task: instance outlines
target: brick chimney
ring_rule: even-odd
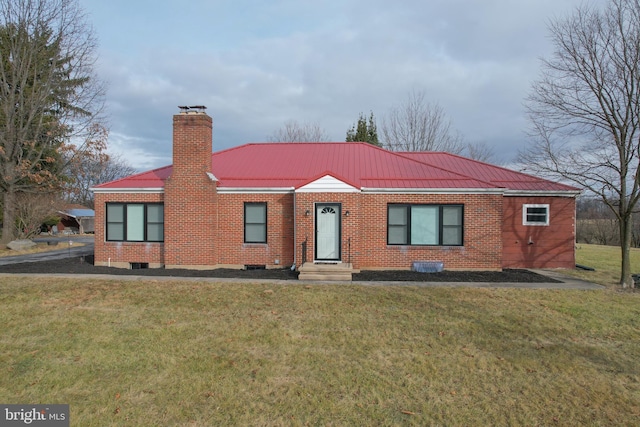
[[[194,107],[181,107],[181,112],[173,116],[173,175],[198,176],[204,176],[207,172],[212,173],[211,157],[212,153],[212,118],[205,113],[206,106],[196,106]]]
[[[205,106],[181,107],[181,112],[173,116],[173,167],[171,175],[165,182],[164,195],[165,238],[164,245],[164,263],[167,268],[195,268],[200,269],[215,268],[217,261],[217,184],[212,169],[212,118],[205,113]]]

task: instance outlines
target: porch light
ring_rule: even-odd
[[[310,210],[306,210],[305,212],[305,216],[309,216],[310,214]]]
[[[347,218],[350,214],[351,213],[347,210],[346,212],[345,210],[345,216],[347,216]]]

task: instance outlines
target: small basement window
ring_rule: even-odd
[[[147,269],[149,268],[149,264],[147,263],[143,263],[138,262],[134,263],[130,263],[130,269],[134,270],[139,269]]]
[[[549,225],[549,204],[524,204],[523,207],[523,225],[534,226],[545,226]]]

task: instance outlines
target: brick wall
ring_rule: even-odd
[[[217,235],[218,253],[218,263],[223,266],[238,267],[246,265],[264,265],[269,268],[286,267],[293,265],[293,194],[218,194],[218,203],[219,226]],[[267,202],[267,244],[244,243],[244,202]]]
[[[503,268],[575,268],[575,199],[571,197],[537,197],[533,198],[521,197],[505,197],[504,207],[503,246]],[[549,226],[527,226],[523,225],[522,209],[524,204],[549,204]]]
[[[302,259],[302,243],[306,238],[308,242],[307,261],[313,261],[315,240],[314,223],[314,202],[342,203],[342,261],[348,261],[350,241],[351,261],[355,268],[366,269],[377,269],[388,268],[409,269],[412,261],[444,261],[446,269],[500,269],[502,253],[502,195],[411,195],[340,193],[298,193],[296,197],[296,238],[296,260],[299,264]],[[387,203],[436,204],[464,204],[464,246],[405,246],[387,245]],[[305,216],[307,210],[311,213]],[[344,215],[349,210],[349,216]]]
[[[294,194],[220,194],[193,190],[190,185],[181,187],[175,202],[185,212],[171,213],[163,194],[96,194],[96,264],[128,266],[132,262],[145,262],[154,265],[170,264],[166,259],[164,243],[104,242],[105,202],[165,202],[165,242],[171,234],[176,260],[175,265],[197,267],[264,265],[270,268],[291,266],[295,261],[300,266],[302,258],[302,241],[308,239],[307,260],[314,260],[315,236],[314,213],[315,203],[342,203],[342,260],[362,269],[410,268],[412,260],[443,261],[446,269],[551,268],[570,268],[574,267],[575,203],[574,198],[525,198],[490,195],[391,195],[348,193],[299,193],[295,195],[297,207],[295,211],[297,226],[294,232]],[[387,245],[387,203],[464,204],[464,247],[401,246]],[[267,202],[267,244],[244,244],[244,202]],[[522,226],[522,205],[531,203],[550,204],[550,226]],[[209,216],[199,222],[184,219],[195,215]],[[207,220],[210,228],[192,229]],[[207,205],[198,215],[194,209]],[[210,188],[212,183],[208,181],[201,184]]]
[[[296,239],[294,248],[294,211],[292,194],[219,194],[209,191],[194,191],[191,184],[181,186],[172,209],[162,194],[96,194],[96,265],[128,266],[130,262],[145,262],[153,266],[166,264],[193,268],[226,266],[263,265],[270,267],[286,267],[302,261],[302,242],[307,239],[307,260],[313,261],[315,244],[314,206],[316,202],[342,203],[342,260],[362,269],[395,268],[408,269],[414,260],[443,261],[446,269],[551,268],[572,268],[575,264],[574,248],[575,228],[575,200],[571,198],[526,198],[483,195],[387,195],[348,193],[323,194],[315,193],[296,193]],[[387,203],[464,204],[464,247],[397,246],[386,244]],[[165,202],[165,243],[105,242],[104,227],[106,201],[119,202]],[[267,202],[267,244],[244,244],[244,202]],[[522,226],[522,205],[531,203],[550,204],[550,226]],[[165,248],[170,237],[175,261],[168,261]],[[200,184],[211,189],[211,181],[206,181]],[[181,212],[169,212],[177,206]],[[200,216],[200,221],[191,219]]]

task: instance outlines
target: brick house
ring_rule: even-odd
[[[230,267],[264,266],[269,269],[294,265],[301,270],[331,265],[349,269],[409,269],[414,261],[441,261],[446,269],[493,270],[505,268],[574,268],[574,253],[576,188],[446,153],[395,153],[364,143],[270,143],[250,144],[212,153],[212,120],[203,110],[184,109],[173,117],[173,164],[95,187],[95,264],[127,268],[135,267],[208,269]]]

